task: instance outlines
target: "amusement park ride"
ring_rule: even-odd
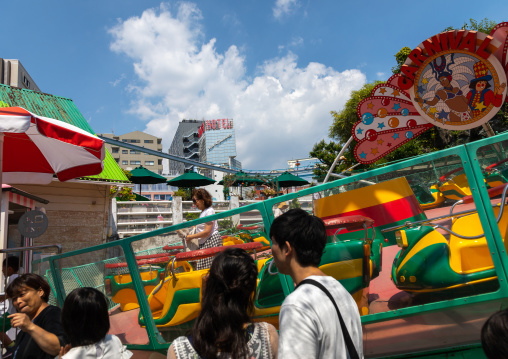
[[[269,322],[277,326],[280,306],[286,296],[295,290],[291,278],[278,273],[271,257],[269,231],[274,218],[273,209],[283,202],[307,196],[313,198],[312,212],[326,223],[328,240],[320,267],[324,272],[340,281],[356,300],[362,318],[364,351],[366,358],[444,358],[451,354],[458,358],[481,358],[480,331],[485,320],[494,312],[508,306],[508,263],[506,237],[508,233],[508,211],[505,206],[508,183],[508,132],[483,140],[425,155],[228,211],[106,244],[54,256],[35,263],[41,275],[46,275],[51,283],[56,302],[62,304],[67,293],[79,285],[68,273],[90,267],[90,281],[108,295],[111,301],[111,331],[133,350],[165,352],[173,339],[187,332],[199,312],[203,281],[208,270],[195,270],[192,264],[195,260],[213,255],[229,246],[244,248],[255,256],[259,272],[252,320]],[[402,73],[377,86],[358,106],[359,121],[352,130],[356,145],[354,152],[359,163],[372,163],[435,125],[450,130],[462,130],[488,124],[506,98],[508,22],[497,25],[490,35],[464,30],[445,32],[428,39],[415,48],[402,68]],[[224,247],[186,252],[178,244],[177,231],[212,220],[231,224],[223,232]],[[238,226],[234,219],[243,212],[256,212],[263,221],[250,227]],[[165,238],[170,245],[154,248],[149,254],[136,253],[134,248],[147,247],[155,236]]]

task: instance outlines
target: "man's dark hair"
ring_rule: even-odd
[[[19,268],[19,257],[15,256],[9,256],[3,260],[3,265],[7,270],[8,266],[12,268],[14,272],[18,272]]]
[[[324,249],[326,244],[327,238],[325,226],[321,219],[308,213],[301,209],[292,209],[275,219],[270,229],[270,238],[277,243],[280,248],[285,248],[287,241],[295,251],[297,262],[302,266],[319,266]]]
[[[44,294],[41,298],[46,302],[48,302],[50,293],[50,287],[47,281],[42,277],[36,274],[30,273],[26,273],[18,277],[12,281],[6,289],[6,294],[8,298],[18,297],[20,293],[23,288],[29,288],[37,290],[42,289]]]
[[[481,340],[483,349],[486,355],[489,359],[500,358],[508,358],[508,309],[500,311],[493,314],[485,323],[482,328],[481,335]]]
[[[108,304],[106,298],[103,293],[93,288],[84,287],[75,289],[67,296],[63,306],[61,315],[63,328],[70,341],[72,347],[90,345],[98,342],[104,339],[110,328],[110,324],[108,312]]]

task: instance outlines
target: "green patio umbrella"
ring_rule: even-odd
[[[140,185],[140,196],[141,194],[141,184],[152,184],[163,183],[167,181],[166,178],[154,172],[147,169],[142,166],[140,166],[130,171],[131,175],[130,182]]]
[[[209,185],[216,182],[212,179],[197,173],[193,172],[188,172],[166,182],[170,185],[178,187],[197,187]]]
[[[245,186],[260,185],[265,184],[265,182],[262,177],[250,175],[242,171],[239,171],[233,175],[233,180],[234,180],[231,185],[234,186],[242,185]],[[220,180],[222,181],[217,182],[217,184],[222,185],[224,185],[224,180]]]
[[[276,178],[279,187],[287,187],[300,186],[309,185],[309,182],[301,178],[286,171]]]
[[[265,184],[265,180],[263,178],[256,175],[249,175],[249,174],[242,171],[240,171],[236,173],[232,176],[233,181],[230,186],[241,186],[241,195],[243,195],[243,186],[253,186]],[[224,185],[224,180],[220,180],[222,181],[217,182],[217,184],[222,185]]]

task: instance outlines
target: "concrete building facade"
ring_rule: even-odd
[[[199,129],[203,123],[203,121],[190,119],[188,120],[184,119],[179,124],[174,136],[170,147],[168,153],[177,156],[192,160],[198,161],[200,160],[199,149]],[[183,174],[186,170],[190,170],[194,166],[175,161],[170,161],[169,166],[169,174],[172,176],[177,176]]]
[[[163,159],[157,156],[150,155],[139,151],[124,148],[106,143],[106,146],[119,166],[124,169],[129,171],[137,167],[142,166],[156,173],[161,174],[163,173]],[[162,138],[156,137],[140,131],[134,131],[123,135],[107,134],[98,134],[101,136],[147,148],[156,151],[162,151]]]
[[[0,58],[0,83],[3,84],[23,89],[27,89],[39,92],[41,91],[34,81],[23,66],[19,60],[11,59],[4,59]]]

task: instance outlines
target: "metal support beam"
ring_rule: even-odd
[[[228,173],[234,173],[239,172],[236,170],[202,163],[198,161],[189,160],[182,157],[177,156],[166,153],[145,148],[146,147],[139,146],[105,137],[101,136],[97,136],[109,144],[134,150],[156,156],[169,159],[174,161],[178,161],[195,166]]]
[[[233,174],[237,173],[239,171],[233,169],[202,163],[198,161],[190,160],[174,155],[166,153],[145,148],[146,147],[139,146],[124,142],[115,140],[110,138],[97,135],[100,138],[109,144],[142,152],[152,155],[196,166],[197,167],[205,168],[222,172]],[[287,170],[283,170],[279,171],[270,173],[249,171],[246,173],[250,175],[273,176],[277,176],[286,171]],[[312,171],[312,168],[307,169],[303,169],[289,171],[292,173],[307,172]]]

